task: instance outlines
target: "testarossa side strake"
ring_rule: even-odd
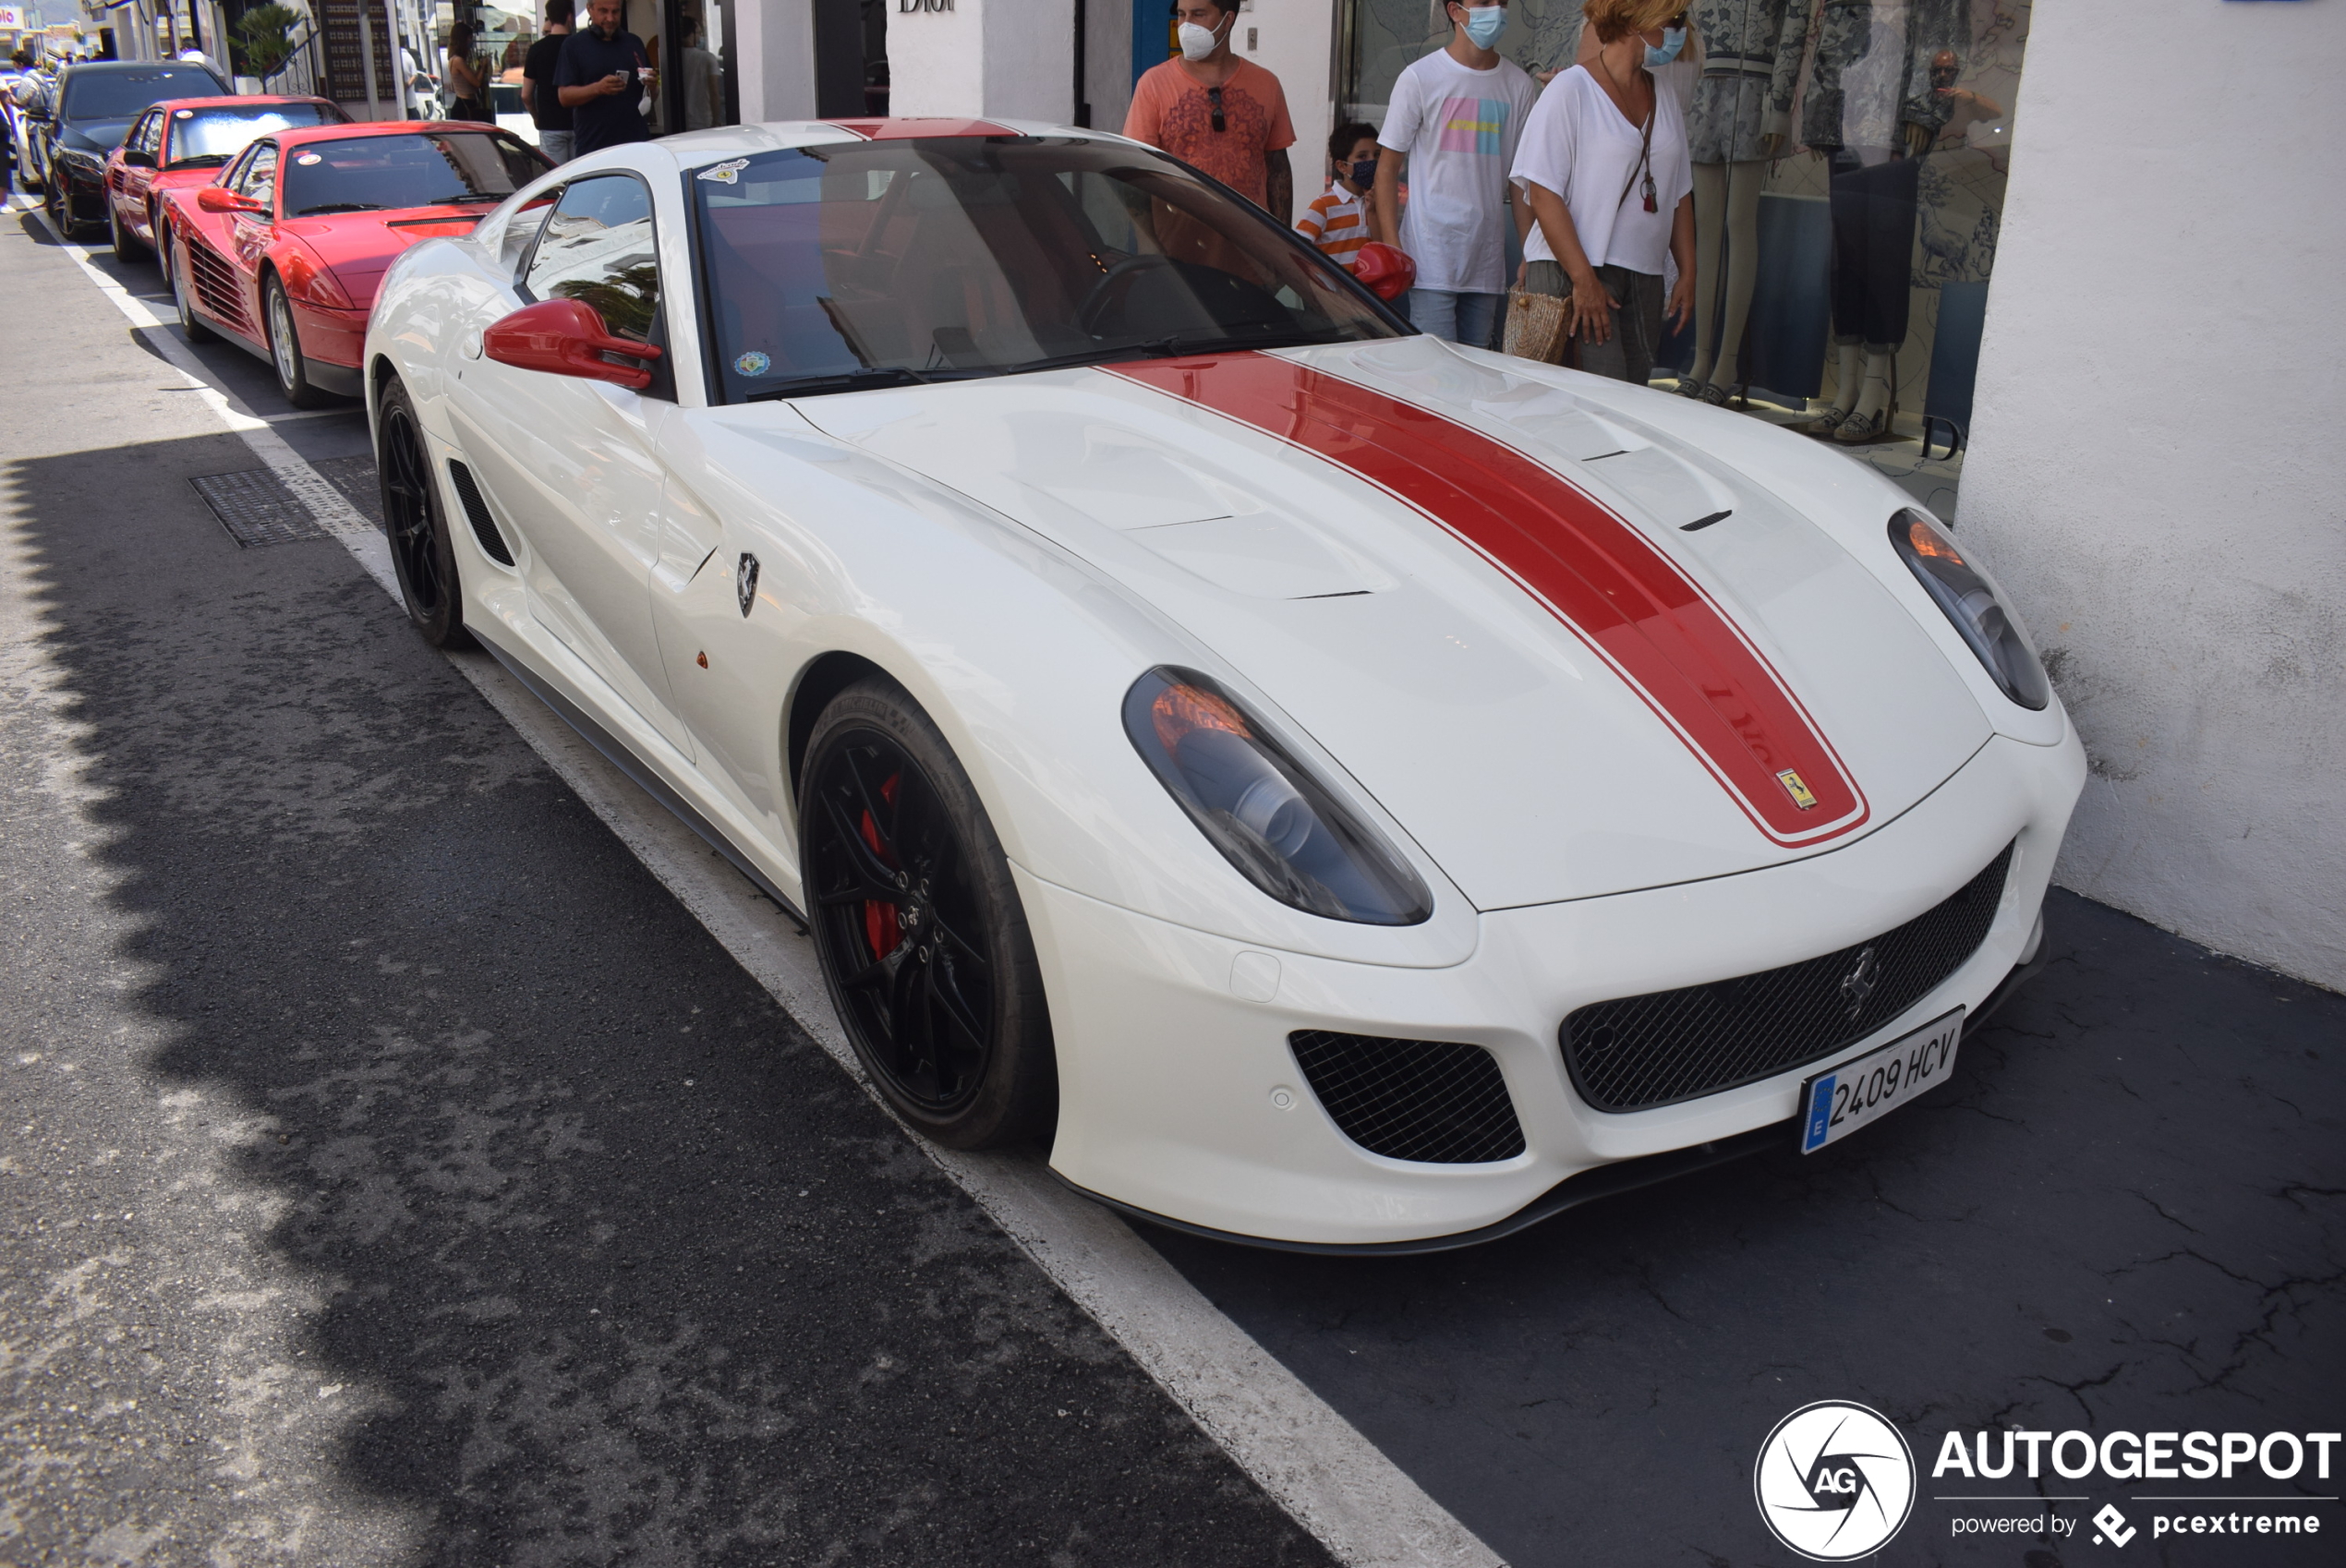
[[[1425,338],[1258,211],[1153,148],[1062,127],[902,119],[731,127],[604,151],[537,179],[463,237],[420,243],[392,265],[366,338],[365,369],[394,551],[412,618],[438,644],[478,638],[805,920],[848,1031],[877,1088],[916,1129],[961,1147],[1040,1140],[1062,1179],[1127,1210],[1207,1233],[1300,1248],[1424,1248],[1504,1233],[1583,1198],[1779,1140],[1810,1148],[1949,1072],[1959,1030],[2036,958],[2049,874],[2085,773],[2081,747],[2006,601],[1949,530],[1868,468],[1757,422],[1660,393]]]

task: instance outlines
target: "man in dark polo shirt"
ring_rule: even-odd
[[[641,105],[652,78],[643,42],[623,29],[622,0],[590,0],[588,28],[570,34],[563,43],[554,78],[561,104],[573,112],[574,154],[579,157],[606,147],[649,139],[651,133]]]
[[[554,77],[562,47],[573,29],[574,0],[546,0],[544,35],[531,44],[524,59],[523,99],[538,131],[540,150],[557,165],[574,156],[573,112],[561,104]]]

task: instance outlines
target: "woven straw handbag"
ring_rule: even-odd
[[[1503,343],[1505,353],[1553,365],[1563,364],[1569,333],[1569,301],[1562,297],[1517,290],[1510,293]]]

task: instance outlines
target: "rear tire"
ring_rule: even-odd
[[[411,399],[402,383],[393,378],[386,386],[378,407],[378,471],[385,525],[404,604],[416,629],[433,646],[453,651],[477,645],[464,626],[461,580],[430,464],[429,448]]]
[[[889,1105],[924,1136],[949,1147],[977,1150],[1050,1139],[1057,1118],[1056,1067],[1046,1001],[1029,929],[1006,856],[973,787],[940,731],[905,691],[882,677],[851,686],[825,708],[807,744],[800,796],[800,845],[807,914],[828,990],[863,1065]]]
[[[272,360],[282,395],[296,408],[316,408],[331,404],[335,399],[310,382],[289,299],[281,281],[272,271],[263,288],[263,314]]]
[[[187,273],[193,264],[183,256],[184,247],[170,244],[165,249],[166,272],[170,282],[179,323],[184,336],[190,344],[205,344],[215,340],[216,334],[198,318],[194,308],[192,283]]]

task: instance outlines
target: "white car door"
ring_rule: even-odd
[[[650,573],[659,556],[662,472],[656,452],[660,427],[676,410],[661,379],[641,392],[611,383],[502,365],[484,356],[469,362],[450,394],[468,458],[524,537],[526,581],[530,613],[658,731],[690,757],[690,738],[675,713],[647,602]],[[581,178],[563,188],[546,222],[519,287],[528,299],[576,298],[594,308],[613,336],[658,343],[665,334],[651,194],[640,177],[619,171]]]

